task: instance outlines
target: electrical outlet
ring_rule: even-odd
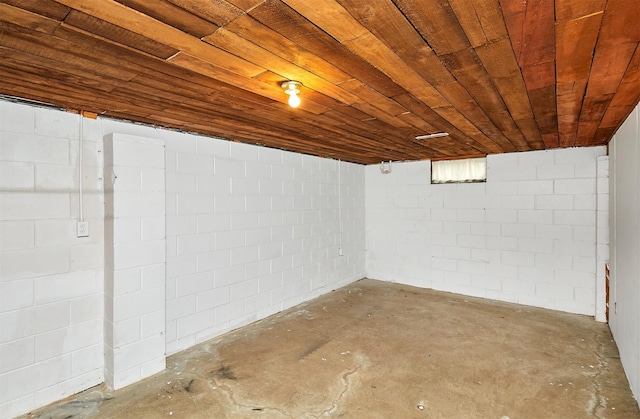
[[[78,221],[77,224],[77,237],[88,237],[89,235],[89,226],[88,221]]]
[[[339,256],[343,256],[344,254],[343,249],[340,247],[338,250],[338,254]]]

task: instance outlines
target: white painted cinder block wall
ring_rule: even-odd
[[[165,137],[167,164],[167,352],[173,353],[215,336],[272,314],[364,277],[364,166],[249,145],[189,135],[174,135]],[[342,211],[342,246],[344,256],[339,256],[340,232],[340,207]]]
[[[378,166],[368,166],[366,170],[366,209],[367,277],[464,294],[583,314],[594,315],[596,304],[596,272],[597,194],[598,158],[606,154],[604,146],[494,155],[488,157],[487,183],[430,185],[430,161],[393,164],[391,174],[381,174]],[[601,175],[606,177],[606,160],[600,159]],[[606,224],[601,227],[600,238],[606,237]],[[602,199],[608,191],[600,191]]]
[[[78,115],[0,100],[0,418],[21,414],[104,381],[104,271],[105,267],[104,194],[102,186],[103,136],[113,133],[162,140],[166,146],[166,350],[169,354],[362,278],[365,270],[364,203],[364,167],[330,160],[106,119],[84,119],[84,213],[90,227],[90,238],[77,238],[75,229],[78,216]],[[340,238],[344,256],[337,255]]]
[[[640,398],[640,105],[635,108],[615,135],[610,145],[611,238],[610,313],[610,327],[619,349],[621,360],[636,399]]]
[[[83,123],[84,137],[84,217],[90,224],[90,237],[77,239],[76,224],[79,217],[78,185],[79,115],[0,101],[0,417],[9,417],[52,402],[103,381],[103,211],[101,185],[102,159],[100,155],[102,136],[98,121],[85,119]]]

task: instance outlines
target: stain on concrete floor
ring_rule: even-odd
[[[29,418],[290,418],[490,418],[501,419],[540,418],[640,418],[640,412],[630,390],[608,327],[588,317],[474,298],[371,280],[363,280],[170,357],[164,372],[117,391],[98,386],[51,406],[25,416]]]

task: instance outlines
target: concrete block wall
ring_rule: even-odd
[[[176,352],[194,344],[364,277],[365,266],[364,205],[364,166],[224,141],[104,118],[84,119],[84,214],[89,223],[90,237],[77,239],[79,115],[0,100],[0,417],[13,417],[103,382],[105,378],[105,343],[132,343],[134,339],[166,334],[153,350]],[[106,227],[112,238],[105,249],[105,216],[103,182],[103,136],[114,133],[166,142],[165,217],[144,219],[137,223]],[[153,240],[165,228],[166,283],[156,283],[162,273],[150,268],[131,267],[131,275],[105,283],[105,255],[115,259],[116,237],[124,244],[140,238]],[[114,309],[120,299],[120,308],[127,308],[140,290],[165,288],[166,319],[155,309],[130,318],[126,312],[114,323],[129,327],[113,328]],[[142,161],[119,179],[139,186],[158,187],[162,180],[144,173]],[[144,367],[137,370],[143,375],[152,370]],[[344,256],[338,256],[340,238]],[[104,297],[111,305],[105,308]]]
[[[488,178],[486,183],[430,185],[430,161],[393,164],[392,174],[381,174],[378,166],[367,166],[366,171],[366,212],[367,277],[458,293],[589,315],[595,315],[597,258],[596,253],[597,220],[596,201],[598,158],[606,153],[604,146],[506,154],[488,156]],[[606,236],[606,227],[600,223],[600,237]]]
[[[103,381],[103,229],[101,133],[98,120],[83,119],[83,151],[84,217],[89,223],[89,237],[77,238],[76,225],[79,218],[79,172],[80,116],[75,114],[0,101],[0,417],[9,417],[52,402]]]
[[[105,172],[104,180],[105,200],[105,349],[105,381],[110,388],[118,389],[163,370],[165,366],[165,262],[166,258],[165,229],[165,158],[164,145],[162,140],[118,134],[109,134],[104,138]]]
[[[610,144],[609,168],[610,172],[610,263],[611,267],[610,284],[610,327],[619,350],[622,363],[633,393],[636,399],[640,399],[640,104],[632,112],[616,133]]]
[[[267,316],[364,277],[364,166],[249,145],[184,134],[164,135],[167,153],[167,353],[174,353],[217,335]],[[338,256],[341,238],[343,256]],[[339,208],[342,214],[342,235]]]

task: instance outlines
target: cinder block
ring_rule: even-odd
[[[214,173],[216,176],[231,177],[245,177],[245,163],[243,160],[239,160],[227,159],[215,157],[214,160],[214,166],[215,168]]]
[[[262,277],[266,276],[270,274],[270,262],[267,260],[262,260],[254,262],[244,265],[245,271],[245,279],[249,279],[258,277]]]
[[[0,131],[0,155],[4,161],[31,163],[38,163],[64,165],[69,164],[69,140],[52,136],[38,136]]]
[[[199,194],[179,193],[177,196],[177,213],[181,215],[188,214],[206,214],[213,213],[214,207],[214,199],[213,195],[203,194]]]
[[[220,176],[204,175],[199,175],[196,182],[197,184],[197,190],[198,194],[209,194],[218,196],[221,195],[229,195],[231,192],[231,178],[227,177]]]
[[[70,323],[75,324],[94,319],[102,319],[104,312],[104,296],[100,293],[76,298],[70,301]]]
[[[214,209],[216,213],[233,212],[242,212],[246,210],[246,200],[245,196],[241,195],[230,195],[226,196],[222,195],[216,195],[214,202]]]
[[[558,225],[586,226],[595,226],[595,219],[596,215],[594,210],[555,210],[554,213],[554,223]]]
[[[65,193],[49,193],[45,194],[39,193],[3,193],[3,197],[0,201],[0,213],[3,221],[8,220],[60,219],[61,218],[69,218],[70,212],[70,205],[69,194]]]
[[[53,246],[55,247],[38,248],[12,251],[0,253],[0,266],[2,266],[2,277],[3,281],[8,281],[68,272],[70,264],[69,259],[69,248],[66,246]]]
[[[165,192],[165,172],[164,168],[143,168],[140,173],[141,179],[141,190],[147,192]]]
[[[35,129],[35,107],[6,101],[0,101],[0,127],[2,127],[2,131],[18,133],[34,133]]]
[[[503,264],[507,265],[524,266],[534,266],[535,258],[535,254],[525,252],[507,251],[506,250],[502,252],[501,260]]]
[[[574,195],[595,194],[595,179],[591,178],[592,179],[574,179],[554,180],[554,193],[560,195]]]
[[[214,241],[215,233],[199,233],[197,234],[181,235],[177,237],[177,246],[178,255],[194,254],[207,252],[214,249]]]
[[[215,324],[220,325],[234,320],[241,317],[245,314],[245,305],[243,300],[238,301],[233,301],[227,304],[215,308]]]
[[[98,277],[94,271],[78,271],[63,274],[44,276],[33,279],[33,294],[35,304],[39,305],[53,302],[70,300],[97,293],[101,291],[102,284]]]
[[[238,231],[233,230],[220,232],[215,233],[214,244],[215,242],[215,250],[228,249],[244,246],[245,244],[245,235],[244,231]]]
[[[165,305],[165,298],[164,289],[158,288],[153,288],[143,291],[124,295],[113,298],[114,310],[114,323],[116,328],[118,322],[133,317],[138,317],[143,314],[153,312],[159,310],[163,310]]]
[[[227,213],[225,214],[212,213],[210,214],[197,214],[197,233],[215,232],[226,231],[231,229],[231,215]]]
[[[198,331],[207,329],[215,325],[215,309],[210,309],[208,310],[200,311],[188,316],[186,316],[177,320],[177,339],[183,339],[188,336],[197,333]]]
[[[27,366],[35,362],[35,339],[31,336],[24,339],[16,340],[8,343],[0,344],[0,374],[1,374]]]
[[[535,224],[527,224],[517,223],[515,224],[505,223],[501,225],[501,232],[503,237],[531,238],[535,237]]]
[[[113,209],[116,217],[156,216],[165,216],[165,194],[162,192],[146,192],[142,193],[126,192],[119,192],[118,197],[114,199],[114,204]]]
[[[254,145],[245,143],[235,142],[230,142],[229,147],[231,160],[232,159],[240,161],[244,161],[248,163],[256,162],[258,159],[258,150],[261,148]]]
[[[124,372],[132,368],[138,368],[146,362],[160,357],[164,358],[165,348],[164,335],[154,335],[125,346],[115,349],[115,371],[116,377],[119,373]],[[140,375],[139,379],[144,377]]]
[[[212,272],[203,272],[197,274],[176,278],[176,296],[181,297],[186,295],[195,294],[212,289],[214,285]]]
[[[164,337],[165,325],[165,308],[154,312],[143,314],[140,319],[141,325],[141,336],[143,339],[147,337],[160,335]]]
[[[115,167],[152,168],[164,169],[165,165],[165,161],[163,141],[161,140],[117,134],[112,134],[113,150],[113,162],[115,162]]]
[[[574,209],[579,210],[596,210],[596,195],[574,195]]]
[[[539,210],[552,209],[568,210],[573,209],[574,195],[542,195],[535,197],[535,208]]]
[[[29,249],[35,247],[35,226],[34,221],[28,220],[30,221],[0,221],[0,251],[4,252],[7,251]]]
[[[177,155],[177,172],[184,174],[209,175],[213,175],[214,171],[214,157],[208,155],[204,155],[188,153],[179,153]]]
[[[528,180],[524,181],[518,181],[517,184],[518,184],[517,193],[521,195],[544,195],[553,194],[554,185],[552,180]]]
[[[470,234],[471,230],[471,225],[469,222],[449,221],[445,221],[443,226],[444,234]],[[409,231],[414,230],[412,227]]]
[[[192,274],[197,272],[197,256],[194,254],[187,254],[189,255],[178,256],[166,259],[166,274],[167,278],[175,278]]]
[[[196,193],[197,179],[199,178],[195,175],[191,174],[175,173],[170,173],[167,169],[166,180],[166,192],[174,194],[177,193]]]
[[[211,290],[202,292],[197,294],[197,311],[201,311],[206,310],[228,304],[232,299],[237,301],[238,293],[246,292],[248,293],[253,286],[257,291],[257,281],[252,286],[250,281],[244,281],[230,286],[218,287]]]
[[[114,334],[113,345],[116,347],[126,345],[137,341],[141,339],[141,322],[139,317],[130,317],[130,318],[119,321],[115,323],[113,328]]]
[[[522,238],[518,238],[518,250],[524,252],[539,253],[543,254],[548,253],[553,253],[553,240],[548,238],[524,238],[520,237]]]
[[[33,190],[35,186],[35,166],[31,163],[0,161],[0,190],[5,191],[16,191]]]
[[[213,155],[218,157],[227,158],[230,156],[230,150],[231,144],[240,144],[224,140],[201,136],[196,136],[196,153],[201,154]]]
[[[116,269],[125,269],[153,264],[161,263],[165,262],[165,245],[164,240],[156,240],[152,241],[136,242],[118,244],[114,245],[114,265]]]
[[[206,291],[196,294],[190,294],[180,297],[166,300],[166,319],[168,323],[196,313],[197,309],[196,301],[199,296],[214,291],[212,290]],[[205,310],[202,307],[200,311]]]

